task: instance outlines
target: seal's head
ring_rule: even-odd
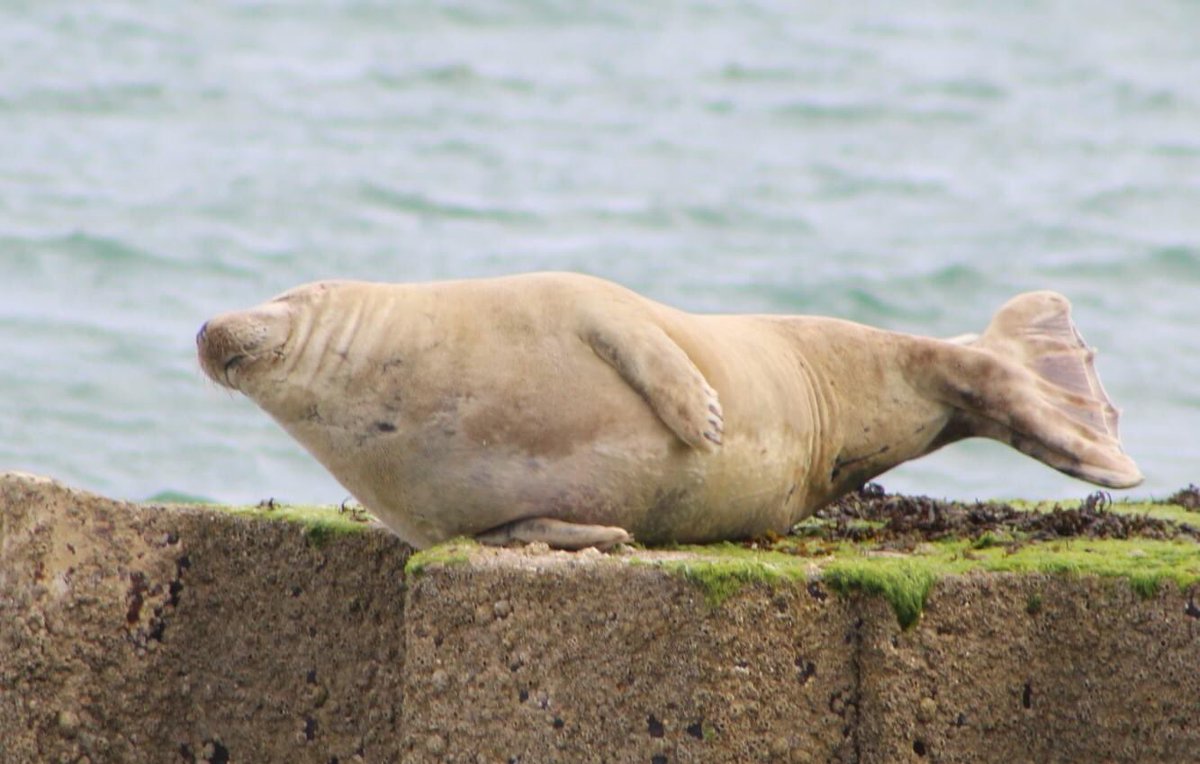
[[[293,321],[293,308],[285,295],[250,310],[223,313],[206,322],[200,329],[196,338],[199,362],[206,375],[222,386],[246,392],[239,383],[248,375],[282,361],[285,347],[292,333]]]
[[[316,398],[329,395],[343,381],[329,376],[346,367],[342,345],[328,353],[330,343],[348,335],[345,323],[336,319],[340,312],[329,302],[341,291],[337,288],[341,282],[317,282],[294,288],[256,307],[218,314],[203,325],[196,336],[198,359],[205,374],[219,385],[242,393],[287,427],[311,412]]]

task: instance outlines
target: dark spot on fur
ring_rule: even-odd
[[[377,421],[375,424],[376,429],[382,432],[388,433],[396,431],[396,427],[393,423],[384,421]]]

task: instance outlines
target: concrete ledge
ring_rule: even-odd
[[[1196,762],[1200,748],[1200,621],[1187,596],[1171,585],[1152,598],[1141,598],[1123,580],[1006,574],[949,578],[936,585],[918,627],[902,632],[884,617],[865,617],[860,661],[862,666],[861,739],[863,761]]]
[[[385,532],[345,534],[318,544],[321,535],[292,522],[255,520],[214,511],[121,504],[50,482],[9,475],[0,478],[0,762],[337,762],[398,760],[403,743],[404,605],[403,565],[410,550]]]
[[[574,762],[1194,761],[1200,746],[1200,591],[1167,582],[1146,598],[1120,578],[978,572],[944,578],[932,587],[919,624],[905,631],[886,600],[861,593],[837,594],[815,566],[799,575],[743,576],[719,597],[681,573],[704,557],[682,552],[637,552],[626,556],[470,547],[422,555],[404,573],[411,551],[383,530],[328,513],[326,521],[273,519],[273,510],[244,516],[217,509],[122,504],[25,475],[0,475],[0,762],[39,762]]]
[[[477,550],[470,562],[429,569],[410,584],[405,722],[414,760],[491,761],[854,761],[855,698],[858,675],[852,652],[856,616],[850,601],[830,596],[816,585],[757,589],[712,608],[698,587],[652,566],[560,553],[522,554]]]

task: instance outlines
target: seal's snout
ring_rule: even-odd
[[[238,314],[231,314],[205,322],[196,335],[197,351],[200,364],[206,375],[219,384],[228,387],[235,387],[229,373],[238,363],[237,359],[246,357],[247,351],[253,351],[255,343],[252,328],[245,326],[244,319],[240,321]]]
[[[222,314],[204,323],[196,335],[197,351],[200,364],[205,374],[220,385],[237,389],[238,377],[265,359],[279,356],[291,330],[291,318],[287,306],[276,302],[253,310]]]

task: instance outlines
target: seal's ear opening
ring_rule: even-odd
[[[285,302],[271,302],[250,310],[223,313],[204,323],[196,337],[198,360],[205,374],[222,386],[237,389],[237,376],[256,362],[279,351],[290,336],[292,324],[291,309]]]

